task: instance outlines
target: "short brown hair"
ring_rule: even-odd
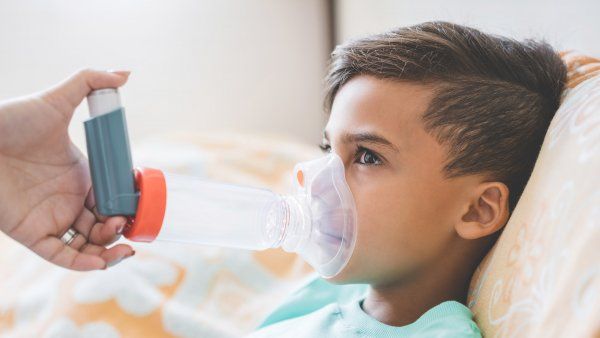
[[[509,207],[512,212],[531,173],[549,124],[558,107],[566,78],[566,67],[558,55],[549,44],[533,40],[517,41],[504,37],[486,34],[476,29],[445,22],[429,22],[347,42],[336,47],[333,53],[326,85],[325,109],[329,114],[337,91],[354,76],[369,75],[379,78],[433,85],[435,95],[422,117],[425,130],[448,148],[448,159],[443,169],[447,178],[470,174],[486,174],[490,179],[504,182],[509,189]]]

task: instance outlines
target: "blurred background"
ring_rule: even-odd
[[[80,68],[127,69],[133,72],[129,82],[120,92],[127,111],[133,145],[147,137],[174,132],[196,132],[225,130],[277,135],[314,144],[320,141],[321,130],[325,121],[322,113],[323,81],[329,54],[335,45],[348,39],[429,20],[447,20],[518,38],[531,37],[546,39],[559,49],[577,49],[593,55],[600,55],[600,22],[592,13],[600,13],[600,2],[595,0],[557,1],[536,0],[530,1],[506,0],[501,2],[424,0],[420,1],[366,0],[230,0],[217,1],[196,0],[87,0],[0,0],[0,100],[31,93],[54,84]],[[70,131],[76,143],[83,146],[83,128],[80,122],[87,118],[87,106],[81,105]]]

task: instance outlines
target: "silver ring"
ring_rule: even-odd
[[[79,234],[80,233],[75,230],[76,229],[70,228],[66,231],[66,233],[62,235],[61,240],[67,245],[71,244],[73,241]]]

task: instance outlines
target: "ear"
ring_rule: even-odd
[[[459,222],[456,224],[455,229],[460,236],[465,239],[475,239],[484,237],[490,235],[499,230],[506,224],[509,216],[508,203],[509,191],[506,185],[500,182],[483,182],[476,187],[472,196]]]

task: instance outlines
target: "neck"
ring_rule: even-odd
[[[469,285],[472,274],[479,260],[468,265],[464,258],[469,256],[460,255],[459,257],[446,256],[437,260],[436,266],[429,266],[427,270],[417,274],[412,279],[378,285],[372,285],[362,305],[364,311],[378,321],[391,326],[403,326],[414,322],[429,309],[445,301],[455,300],[465,304]]]

